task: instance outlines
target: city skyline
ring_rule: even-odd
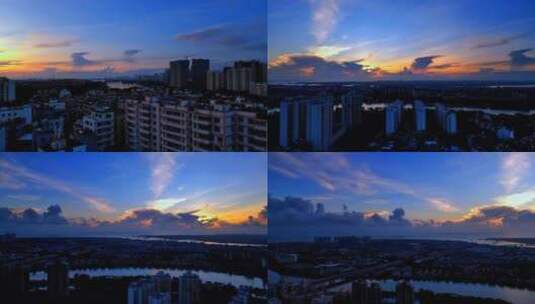
[[[184,234],[243,233],[265,233],[266,219],[264,209],[266,202],[266,155],[228,153],[214,158],[212,153],[152,153],[76,154],[15,154],[6,153],[0,157],[0,231],[16,233],[23,236],[78,235]]]
[[[268,3],[268,23],[270,75],[270,82],[303,81],[363,81],[386,80],[478,80],[535,81],[535,37],[528,29],[535,27],[535,20],[531,15],[535,5],[530,1],[518,0],[508,2],[498,1],[487,1],[483,7],[479,1],[464,0],[453,3],[410,1],[396,2],[387,0],[371,1],[327,0],[301,0],[297,1],[277,0]]]
[[[0,30],[0,74],[12,78],[97,78],[153,74],[165,70],[171,60],[189,58],[209,58],[214,68],[219,69],[237,60],[256,59],[266,61],[267,40],[266,9],[264,1],[231,0],[223,4],[218,1],[208,0],[192,2],[182,1],[161,1],[149,4],[145,1],[84,2],[63,0],[54,2],[16,1],[5,1],[0,12],[0,17],[5,21]]]
[[[449,153],[445,155],[440,153],[339,153],[270,153],[268,175],[269,191],[268,208],[270,238],[309,238],[316,235],[333,234],[355,234],[434,237],[448,235],[484,235],[531,236],[535,222],[535,196],[532,167],[535,159],[527,153]]]

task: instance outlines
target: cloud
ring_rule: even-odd
[[[46,176],[40,174],[17,164],[9,162],[5,160],[0,160],[0,169],[10,176],[12,182],[8,181],[7,185],[22,185],[28,183],[32,183],[38,185],[47,187],[70,195],[79,199],[88,204],[93,208],[101,212],[108,213],[114,212],[115,210],[109,203],[102,199],[89,195],[84,194],[81,190],[71,186],[65,182]]]
[[[501,168],[501,178],[500,182],[504,187],[507,192],[511,192],[519,185],[522,180],[530,171],[531,165],[531,161],[528,153],[522,153],[518,152],[516,153],[511,153],[505,154],[502,161]]]
[[[495,199],[496,205],[509,206],[509,207],[522,208],[535,210],[535,189],[531,189],[519,192],[511,193],[506,195],[500,196]]]
[[[79,52],[71,54],[72,63],[75,67],[79,67],[95,65],[99,64],[99,62],[87,59],[86,56],[89,55],[89,52]]]
[[[14,66],[22,64],[22,61],[16,60],[7,60],[3,61],[0,61],[0,67],[10,66]]]
[[[309,0],[311,6],[312,12],[312,34],[314,35],[317,44],[322,44],[328,39],[330,35],[334,30],[338,22],[339,12],[339,0]]]
[[[6,197],[22,201],[36,201],[41,199],[41,197],[36,195],[26,194],[11,194]]]
[[[175,36],[175,41],[180,41],[201,44],[211,44],[223,46],[227,48],[238,49],[249,51],[266,51],[267,49],[266,34],[265,36],[266,27],[265,22],[256,22],[258,23],[246,24],[219,25],[206,28],[188,33],[179,34]]]
[[[16,178],[7,172],[0,172],[0,188],[3,188],[13,190],[19,190],[25,188],[26,188],[27,184],[22,181]]]
[[[456,207],[455,207],[453,203],[441,198],[429,198],[428,201],[429,202],[439,210],[448,213],[457,212],[460,210]]]
[[[172,180],[178,169],[176,168],[177,162],[176,164],[175,154],[171,153],[151,153],[149,157],[151,168],[151,184],[150,188],[154,195],[155,199],[158,199],[164,192]]]
[[[474,46],[473,49],[489,48],[496,47],[506,45],[525,36],[524,34],[522,35],[518,35],[502,38],[495,39],[490,41],[479,43]]]
[[[517,50],[510,52],[509,57],[510,55],[511,64],[513,68],[516,67],[521,67],[535,64],[535,57],[530,57],[525,54],[526,53],[532,51],[532,49],[520,49],[522,50]]]
[[[390,212],[363,212],[344,210],[338,213],[321,211],[321,204],[315,204],[311,201],[294,197],[287,197],[283,199],[268,197],[269,237],[271,241],[309,240],[317,236],[329,236],[352,235],[383,237],[412,237],[447,236],[451,237],[476,235],[486,237],[503,235],[514,236],[533,236],[535,229],[535,211],[521,209],[505,206],[482,206],[473,209],[459,220],[455,221],[415,220],[407,220],[405,210],[399,207]]]
[[[277,173],[292,179],[305,179],[313,182],[325,190],[328,194],[332,194],[354,196],[370,196],[379,193],[392,193],[428,203],[431,207],[442,212],[448,213],[457,212],[458,210],[454,203],[443,198],[436,198],[431,196],[425,191],[414,186],[392,179],[377,174],[368,168],[363,164],[359,167],[352,165],[350,161],[341,153],[326,153],[318,154],[296,153],[271,153],[269,157],[269,170]]]
[[[416,70],[423,70],[429,67],[434,61],[434,59],[442,57],[441,55],[434,55],[432,56],[428,56],[415,58],[412,64],[411,65],[411,69]]]
[[[135,62],[135,56],[142,52],[142,50],[136,49],[131,49],[129,50],[125,50],[123,54],[126,62],[131,62],[129,63]]]
[[[72,46],[75,42],[76,44],[77,40],[63,40],[61,41],[47,42],[35,44],[34,47],[37,48],[54,48],[67,47]]]
[[[59,205],[51,205],[42,213],[32,208],[27,208],[20,211],[4,207],[0,208],[0,227],[4,226],[7,224],[29,224],[34,225],[38,224],[59,225],[66,224],[69,222],[62,216],[62,211]]]
[[[319,56],[311,54],[283,54],[271,61],[269,68],[270,78],[273,81],[320,81],[328,79],[330,81],[349,81],[370,80],[375,78],[377,70],[369,69],[359,62],[361,60],[341,62],[327,60]]]
[[[113,221],[90,218],[67,218],[63,216],[61,207],[57,205],[52,205],[42,212],[33,208],[19,209],[0,207],[0,227],[2,231],[14,232],[23,236],[45,236],[49,235],[62,236],[119,235],[154,234],[202,234],[225,233],[266,233],[267,217],[266,207],[254,216],[250,216],[247,220],[237,223],[231,223],[222,221],[215,217],[209,217],[198,215],[201,210],[193,210],[189,212],[171,213],[153,209],[138,209],[128,211],[118,219]]]

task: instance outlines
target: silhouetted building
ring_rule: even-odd
[[[367,282],[364,280],[359,280],[352,283],[352,303],[359,304],[367,304],[368,302],[368,289]]]
[[[47,286],[48,294],[53,297],[60,296],[64,296],[68,295],[69,291],[69,265],[65,262],[60,261],[56,261],[56,262],[49,264],[47,268]]]
[[[14,81],[7,78],[1,77],[0,78],[0,103],[16,101],[16,94],[15,83]]]
[[[332,98],[324,97],[321,100],[312,102],[307,105],[307,140],[312,146],[313,150],[318,151],[324,151],[328,150],[332,143],[333,121],[333,103]]]
[[[178,304],[193,304],[200,303],[200,287],[201,283],[200,279],[197,275],[193,273],[188,271],[182,275],[179,279],[179,287],[178,300],[179,298]]]
[[[170,62],[169,77],[169,86],[176,88],[187,88],[188,82],[190,76],[190,72],[189,68],[190,64],[189,60],[179,60]]]
[[[403,108],[403,102],[397,99],[396,101],[388,105],[385,110],[385,134],[388,135],[394,134],[398,129],[401,123],[402,112]]]
[[[29,286],[29,273],[27,268],[23,265],[16,263],[18,264],[13,264],[5,265],[0,268],[0,285],[7,293],[14,294],[19,294],[23,293],[27,291]]]
[[[448,134],[452,135],[457,133],[457,119],[456,112],[452,111],[449,111],[446,117],[446,123],[445,132]]]
[[[399,304],[413,304],[414,302],[414,291],[413,287],[409,283],[405,281],[400,281],[396,286],[396,303]]]
[[[419,132],[424,132],[426,129],[426,109],[425,105],[422,101],[418,100],[417,100],[415,101],[414,102],[414,112],[416,131]]]
[[[375,282],[373,282],[368,289],[368,303],[371,304],[381,304],[383,303],[383,299],[381,287],[380,287],[379,283]]]
[[[206,90],[207,74],[210,69],[210,61],[207,59],[192,59],[191,66],[191,71],[192,87],[196,90]]]

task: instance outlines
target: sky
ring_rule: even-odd
[[[414,0],[397,1],[391,0],[274,0],[268,2],[268,29],[270,73],[270,81],[361,81],[384,80],[535,80],[535,19],[534,14],[535,2],[530,0],[487,0],[426,1]]]
[[[304,239],[319,235],[343,235],[400,236],[476,235],[493,236],[535,236],[535,155],[528,153],[269,153],[268,188],[269,195],[268,204],[269,234],[272,239],[296,238]]]
[[[84,78],[124,75],[150,74],[161,71],[169,65],[169,61],[188,57],[207,58],[211,60],[212,67],[218,69],[236,60],[253,59],[267,60],[266,0],[230,0],[226,1],[214,0],[161,0],[157,1],[135,0],[94,1],[82,0],[3,0],[0,11],[0,75],[15,78],[47,78],[51,77]]]
[[[98,153],[80,154],[2,153],[0,157],[0,233],[14,232],[22,236],[52,236],[162,234],[264,233],[266,226],[265,208],[267,197],[267,158],[266,154],[244,153],[218,153],[216,158],[212,153]]]

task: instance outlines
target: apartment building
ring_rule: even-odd
[[[133,151],[166,151],[170,152],[179,151],[265,151],[267,143],[267,124],[265,118],[260,118],[257,111],[252,111],[236,105],[220,104],[214,101],[207,103],[198,103],[193,100],[161,100],[155,96],[140,101],[136,100],[127,100],[126,105],[126,136],[127,146]]]

